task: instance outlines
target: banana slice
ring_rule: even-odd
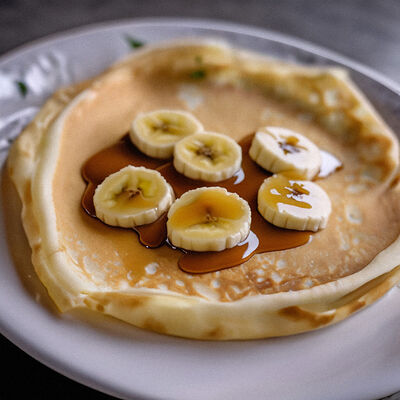
[[[166,212],[174,200],[174,194],[171,187],[158,171],[153,170],[142,167],[128,166],[109,176],[97,187],[93,198],[96,216],[108,225],[117,226],[128,228],[153,222]]]
[[[185,111],[163,110],[157,110],[151,112],[140,114],[135,118],[131,126],[130,133],[130,139],[137,148],[145,154],[151,157],[162,159],[166,159],[172,157],[175,144],[184,137],[203,130],[202,124],[191,114]]]
[[[289,129],[278,127],[265,127],[255,133],[249,152],[250,157],[263,168],[274,173],[278,173],[286,171],[292,171],[303,178],[308,180],[313,178],[319,171],[321,164],[321,157],[320,152],[317,146],[309,140],[300,134]]]
[[[241,147],[232,139],[226,135],[212,132],[202,132],[187,137],[178,142],[175,147],[173,164],[176,170],[189,178],[212,182],[217,182],[231,177],[240,168],[242,157]]]
[[[233,247],[245,239],[248,235],[250,230],[251,216],[250,208],[247,202],[241,198],[235,193],[230,193],[226,189],[219,187],[202,187],[185,193],[177,200],[173,204],[168,213],[167,229],[170,242],[175,246],[188,250],[201,252],[206,251],[219,251]]]
[[[316,231],[326,227],[331,211],[331,202],[326,192],[319,186],[312,182],[293,178],[287,174],[278,174],[266,179],[260,187],[258,193],[258,210],[265,219],[272,224],[279,227],[302,231],[307,230]]]

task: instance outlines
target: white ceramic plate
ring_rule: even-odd
[[[237,342],[202,342],[162,336],[140,330],[110,318],[74,313],[59,315],[46,305],[48,301],[29,265],[17,272],[8,254],[4,231],[4,219],[0,216],[0,331],[23,350],[48,366],[77,381],[112,395],[127,399],[262,399],[344,399],[349,400],[376,399],[400,390],[400,289],[396,287],[373,306],[334,326],[310,333],[275,339]],[[178,37],[203,36],[226,39],[233,44],[292,61],[347,66],[351,71],[354,79],[394,129],[400,132],[400,89],[393,83],[374,72],[333,53],[279,34],[237,25],[209,21],[152,19],[129,21],[99,25],[52,37],[23,47],[0,58],[0,149],[2,163],[10,141],[30,119],[47,96],[57,87],[84,79],[98,73],[131,50],[126,41],[127,35],[146,43]],[[17,81],[26,83],[28,90],[24,98]]]

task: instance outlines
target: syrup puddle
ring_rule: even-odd
[[[178,262],[179,267],[184,271],[190,273],[206,273],[236,266],[250,259],[254,254],[293,248],[308,243],[314,233],[290,230],[276,227],[270,224],[257,212],[257,196],[259,187],[265,179],[272,175],[256,164],[248,154],[253,134],[242,139],[239,144],[242,148],[242,167],[234,176],[224,181],[214,183],[195,180],[190,179],[177,172],[170,161],[153,159],[143,154],[132,145],[127,135],[114,145],[101,151],[89,159],[82,168],[82,176],[88,184],[82,199],[82,206],[89,215],[96,218],[93,202],[93,197],[95,189],[106,177],[128,165],[141,166],[158,170],[172,187],[177,198],[187,191],[205,186],[218,186],[226,188],[230,192],[235,192],[249,203],[252,214],[251,231],[245,240],[232,248],[217,252],[194,252],[176,248],[168,242],[166,225],[167,215],[165,214],[153,223],[133,228],[138,234],[140,242],[146,247],[155,248],[165,244],[183,253]],[[322,162],[320,173],[317,178],[324,178],[336,171],[342,164],[338,159],[329,153],[321,150]]]

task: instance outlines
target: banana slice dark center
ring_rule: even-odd
[[[286,139],[278,142],[279,147],[281,148],[285,155],[290,154],[297,153],[306,149],[303,147],[298,145],[299,139],[293,136],[291,136]]]
[[[163,121],[152,127],[154,131],[164,133],[162,134],[176,135],[180,135],[184,130],[185,132],[185,128],[171,122]]]
[[[122,189],[121,192],[116,195],[116,197],[120,200],[124,200],[128,201],[132,200],[138,196],[141,195],[143,196],[142,190],[139,188],[133,188],[135,189],[125,187],[125,188]]]
[[[215,161],[213,160],[219,156],[217,155],[219,155],[217,151],[211,147],[206,145],[203,145],[196,150],[196,155],[205,157],[211,160],[211,161]]]
[[[207,224],[211,224],[218,223],[219,218],[215,216],[214,216],[210,213],[208,212],[205,217],[205,223]]]

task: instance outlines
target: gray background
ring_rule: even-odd
[[[22,0],[0,0],[0,54],[39,37],[86,24],[117,19],[156,16],[180,16],[219,19],[247,24],[269,29],[296,36],[330,48],[364,63],[382,72],[393,79],[400,81],[400,0],[394,0],[194,0],[116,0],[112,1],[98,0],[54,0],[50,1]]]
[[[30,0],[0,0],[0,55],[18,46],[47,35],[87,24],[125,18],[154,17],[159,16],[209,18],[241,23],[277,31],[310,41],[339,52],[381,72],[386,76],[400,83],[400,0],[337,0],[333,1],[319,0],[179,0],[115,0],[111,1],[99,0],[48,0],[44,1]],[[69,399],[73,398],[100,399],[111,399],[111,397],[101,394],[69,380],[41,365],[19,350],[5,339],[0,337],[0,345],[3,364],[8,366],[2,377],[2,384],[0,388],[0,398],[9,399],[26,398],[25,392],[28,388],[29,398],[39,399],[46,398]],[[396,394],[390,399],[400,399]]]

